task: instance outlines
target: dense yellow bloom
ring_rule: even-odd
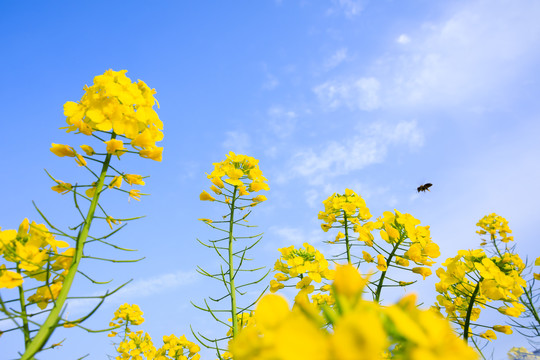
[[[295,249],[294,246],[279,249],[281,256],[276,262],[273,269],[282,273],[275,275],[277,282],[286,281],[290,279],[302,276],[319,283],[324,279],[333,279],[333,271],[329,269],[329,263],[320,252],[308,243],[304,243],[303,248]],[[280,287],[274,283],[273,288],[277,291]]]
[[[154,359],[157,351],[153,344],[149,335],[141,330],[136,332],[130,332],[126,334],[126,339],[121,342],[118,346],[117,351],[121,356],[116,357],[117,360],[128,359],[138,360],[149,359]]]
[[[436,285],[436,289],[441,295],[437,296],[438,306],[444,306],[449,318],[463,327],[470,310],[470,320],[475,321],[479,318],[481,310],[487,301],[504,301],[504,306],[498,306],[498,311],[506,315],[517,317],[526,309],[518,300],[524,292],[523,287],[527,285],[521,274],[525,266],[519,255],[508,252],[497,251],[495,255],[490,257],[481,249],[474,250],[459,250],[457,256],[448,259],[442,264],[447,269],[439,268],[436,273],[440,280]],[[509,239],[505,234],[510,233],[506,220],[494,214],[483,218],[479,223],[483,230],[477,231],[481,234],[489,233],[493,236],[490,240],[495,241],[496,234]],[[509,333],[513,332],[509,326],[495,325],[493,329],[500,332]],[[492,331],[487,331],[479,335],[489,340],[497,339]],[[498,244],[493,243],[496,249]]]
[[[500,241],[506,243],[510,241],[513,241],[513,237],[507,235],[512,233],[512,232],[508,225],[508,222],[505,218],[494,213],[484,216],[476,225],[482,229],[476,231],[479,235],[489,234],[491,241],[496,241],[497,235],[500,237]]]
[[[32,222],[25,218],[21,223],[17,231],[13,230],[8,230],[0,231],[0,253],[6,261],[16,263],[18,268],[24,271],[25,275],[39,281],[50,281],[50,291],[47,287],[39,288],[38,286],[36,293],[30,297],[30,301],[36,302],[42,309],[51,301],[56,297],[61,288],[63,279],[63,274],[58,274],[53,271],[59,270],[51,260],[55,261],[58,256],[58,249],[70,246],[64,241],[56,240],[54,236],[45,225]],[[11,288],[23,284],[23,278],[21,274],[13,272],[4,265],[0,266],[0,288],[5,287]]]
[[[201,356],[197,353],[200,351],[200,347],[196,344],[186,339],[185,335],[183,335],[179,338],[173,334],[169,336],[163,336],[163,341],[164,345],[157,351],[157,357],[154,359],[161,360],[161,359],[166,360],[165,355],[171,358],[175,359],[188,360],[186,359],[194,360],[198,360]]]
[[[111,322],[110,326],[113,326],[123,324],[126,322],[135,325],[139,325],[144,322],[143,313],[137,304],[130,305],[126,303],[124,303],[115,311],[114,316]]]
[[[367,220],[372,217],[363,198],[350,189],[346,189],[344,194],[337,194],[335,193],[323,201],[325,210],[318,213],[318,218],[324,222],[321,226],[326,231],[337,222],[343,225],[345,216],[353,224],[358,224],[362,221]]]
[[[261,190],[269,190],[269,186],[266,183],[267,179],[263,175],[258,166],[258,160],[249,156],[229,152],[225,160],[218,163],[213,163],[215,169],[207,176],[213,184],[211,188],[215,194],[225,196],[225,201],[228,205],[231,201],[230,198],[224,195],[222,191],[226,184],[234,186],[239,192],[235,195],[240,197],[250,195],[250,192],[257,192]],[[264,195],[259,195],[252,198],[252,203],[248,206],[254,206],[267,199]],[[209,200],[213,201],[216,200],[204,191],[201,195],[201,200]]]
[[[478,355],[460,339],[456,336],[448,322],[433,312],[418,310],[415,296],[404,297],[398,304],[383,308],[376,302],[361,300],[363,285],[369,280],[361,277],[353,266],[347,265],[337,268],[333,287],[336,303],[340,303],[339,311],[326,306],[323,312],[315,305],[297,297],[295,306],[290,310],[285,299],[275,295],[268,295],[262,298],[256,308],[254,317],[255,321],[242,330],[229,344],[229,349],[235,360],[297,360],[301,359],[334,360],[352,360],[361,359],[370,360],[387,359],[393,356],[398,359],[425,360],[470,360],[477,359]]]
[[[117,71],[107,70],[103,75],[95,76],[93,86],[84,86],[85,93],[79,103],[67,102],[64,106],[64,113],[67,117],[68,131],[77,130],[88,135],[94,130],[108,131],[113,130],[117,134],[133,139],[144,131],[149,131],[155,141],[160,141],[162,137],[161,130],[163,125],[152,107],[157,103],[154,97],[155,90],[151,89],[141,80],[133,84],[130,79],[125,76],[126,70]]]

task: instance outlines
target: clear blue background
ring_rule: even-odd
[[[140,327],[149,332],[159,348],[163,334],[190,335],[190,328],[220,337],[221,331],[210,318],[188,304],[221,292],[221,288],[193,271],[198,264],[217,270],[217,258],[195,241],[217,236],[196,219],[221,214],[216,204],[198,201],[199,193],[210,186],[205,174],[231,150],[257,157],[271,187],[267,202],[256,208],[251,220],[266,235],[253,255],[259,263],[271,267],[279,255],[277,248],[309,242],[317,247],[334,236],[321,232],[317,214],[325,198],[348,187],[363,195],[374,217],[394,208],[414,215],[431,228],[432,238],[442,249],[439,263],[459,250],[479,247],[475,224],[484,215],[495,212],[509,219],[520,255],[537,258],[540,167],[539,115],[540,3],[526,0],[504,1],[306,1],[274,1],[200,2],[159,1],[28,2],[2,1],[0,5],[0,30],[2,82],[0,89],[0,168],[0,226],[4,229],[16,228],[25,217],[41,222],[32,204],[32,199],[54,223],[65,228],[76,223],[71,198],[54,193],[44,168],[63,181],[83,183],[90,178],[68,158],[58,158],[49,151],[51,143],[96,145],[91,139],[59,130],[65,123],[62,104],[80,99],[83,85],[108,69],[127,69],[132,80],[141,79],[156,90],[165,133],[163,163],[133,157],[116,164],[124,172],[151,175],[143,191],[153,195],[130,203],[124,193],[113,194],[106,202],[114,217],[149,216],[131,224],[113,238],[118,245],[140,250],[135,254],[119,254],[106,247],[90,246],[85,254],[113,258],[146,257],[142,262],[125,265],[86,261],[82,268],[100,280],[114,279],[113,285],[135,278],[119,295],[112,297],[86,325],[95,329],[105,327],[117,306],[125,302],[139,304],[148,320]],[[105,334],[88,334],[78,329],[58,330],[52,342],[68,337],[63,346],[38,356],[42,359],[74,359],[89,353],[89,360],[116,354]],[[502,335],[486,350],[500,360],[513,345],[527,345],[519,335]],[[23,347],[23,338],[6,334],[0,339],[2,358],[14,358]],[[427,305],[434,303],[435,274],[414,288]],[[107,287],[92,286],[81,277],[74,290],[78,295],[103,293]],[[90,304],[78,301],[68,307],[68,319],[80,317]],[[418,195],[415,188],[425,182],[433,183],[432,192]],[[486,312],[480,322],[495,325],[498,318]],[[385,300],[392,301],[402,293],[389,294]],[[96,235],[107,229],[95,226]],[[203,358],[215,358],[207,351]]]

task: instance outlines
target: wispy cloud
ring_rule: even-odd
[[[477,1],[464,3],[463,7],[441,23],[426,25],[418,32],[419,39],[407,47],[410,51],[382,60],[378,73],[393,73],[392,78],[387,79],[385,93],[389,105],[406,106],[449,106],[464,105],[473,106],[501,93],[507,83],[518,74],[528,62],[538,60],[540,40],[540,3],[527,1]]]
[[[269,229],[272,236],[277,238],[279,246],[288,246],[293,245],[297,248],[301,246],[306,242],[312,245],[314,244],[321,243],[324,239],[324,233],[321,233],[320,229],[316,229],[308,231],[299,228],[289,227],[273,227]]]
[[[131,299],[150,296],[154,296],[165,291],[193,283],[196,279],[197,275],[196,271],[189,271],[187,272],[178,272],[159,275],[149,278],[137,280],[125,286],[117,292],[108,298],[108,302],[125,301],[122,299]],[[69,301],[68,310],[72,318],[91,309],[97,304],[98,300],[94,299],[77,299]],[[100,296],[104,293],[96,293],[92,296]]]
[[[338,66],[342,63],[348,59],[348,52],[347,48],[343,48],[339,49],[334,53],[324,62],[324,66],[326,70],[330,70]]]
[[[265,63],[262,64],[262,69],[264,73],[265,79],[261,87],[265,90],[272,90],[278,87],[280,83],[278,78],[272,73],[268,70],[268,65]]]
[[[407,44],[411,41],[410,37],[405,34],[401,34],[395,41],[401,44]]]
[[[225,133],[225,139],[222,144],[223,148],[227,151],[232,151],[236,153],[240,153],[245,154],[250,152],[251,144],[250,136],[246,132],[238,131],[230,131]]]
[[[328,110],[332,110],[344,106],[352,110],[361,110],[368,111],[377,109],[380,105],[380,83],[375,77],[362,78],[357,79],[335,80],[326,82],[315,87],[313,90],[324,108]]]
[[[289,136],[293,133],[295,129],[298,116],[296,112],[292,110],[288,110],[280,106],[273,106],[268,109],[268,115],[269,119],[268,122],[270,128],[277,137],[284,138]]]
[[[531,66],[538,63],[540,57],[540,2],[521,0],[511,1],[503,0],[491,1],[479,0],[466,2],[451,8],[451,13],[437,23],[423,24],[416,29],[409,29],[407,34],[396,35],[395,40],[401,47],[390,43],[386,52],[371,63],[363,73],[342,74],[315,87],[314,91],[321,103],[329,109],[346,108],[353,110],[372,110],[382,108],[454,108],[459,107],[473,111],[498,103],[508,96],[508,86],[521,86],[521,82],[530,81]],[[364,67],[365,62],[358,65]]]
[[[338,11],[342,12],[348,17],[353,17],[360,14],[363,8],[362,5],[362,1],[356,0],[333,0],[334,5],[335,6],[328,10],[329,15]]]
[[[349,173],[383,161],[386,157],[389,147],[398,145],[412,148],[416,148],[423,145],[424,138],[422,130],[418,127],[416,121],[402,121],[395,124],[376,122],[354,135],[343,141],[333,141],[316,150],[309,148],[301,150],[294,154],[291,160],[295,165],[290,167],[295,170],[295,175],[305,177],[311,185],[321,185],[329,178]]]

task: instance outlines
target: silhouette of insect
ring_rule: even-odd
[[[432,185],[431,183],[427,183],[423,185],[422,185],[417,188],[417,192],[421,192],[430,191],[429,189]]]

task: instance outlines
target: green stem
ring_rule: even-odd
[[[384,280],[387,272],[387,270],[386,270],[382,272],[382,273],[378,283],[376,292],[375,297],[375,302],[379,302]],[[387,264],[387,268],[388,267],[395,253],[398,249],[400,244],[405,240],[405,234],[401,234],[400,239],[395,245],[392,250],[392,252],[391,252],[386,260]]]
[[[483,279],[484,278],[480,278],[471,296],[470,302],[467,311],[466,315],[464,328],[464,332],[463,336],[466,343],[467,343],[470,324],[470,320],[472,313],[473,308],[475,301],[475,299],[478,293],[480,288],[480,284]]]
[[[83,254],[84,245],[87,239],[90,228],[99,199],[100,191],[103,187],[105,178],[111,158],[112,154],[107,154],[103,164],[100,176],[96,185],[96,190],[91,202],[83,227],[79,233],[77,238],[76,249],[70,269],[63,282],[62,288],[47,318],[36,335],[32,340],[20,360],[27,360],[32,359],[35,354],[40,351],[51,336],[57,326],[60,319],[60,313],[64,305],[71,287]],[[112,133],[111,139],[115,138],[116,134]]]
[[[529,305],[530,303],[530,307],[529,309],[534,318],[538,323],[540,326],[540,317],[537,311],[536,310],[535,305],[532,298],[532,285],[531,288],[526,288],[524,292],[527,298]],[[522,304],[525,305],[527,308],[527,304]]]
[[[30,342],[30,332],[28,323],[28,319],[26,309],[24,290],[22,284],[18,287],[19,295],[19,299],[21,311],[21,316],[23,324],[23,329],[25,345],[25,349],[27,347],[29,342]],[[21,271],[19,267],[19,262],[17,262],[16,265],[16,269],[17,273],[21,275]]]
[[[349,240],[348,231],[348,226],[347,215],[345,211],[343,209],[344,217],[344,223],[345,237],[346,245],[347,261],[349,265],[351,263],[350,252]]]
[[[233,331],[233,338],[236,338],[238,331],[237,316],[236,299],[234,279],[233,252],[233,239],[234,213],[236,197],[237,190],[237,186],[235,186],[232,196],[231,207],[230,205],[231,212],[229,222],[229,244],[228,248],[229,280],[230,285],[231,307],[231,315]]]

